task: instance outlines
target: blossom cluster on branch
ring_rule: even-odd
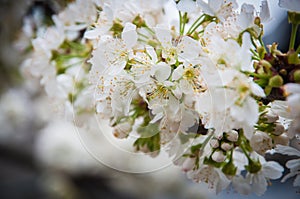
[[[235,0],[190,0],[168,1],[154,0],[150,3],[142,0],[127,0],[123,1],[105,0],[76,0],[68,5],[64,10],[52,18],[53,25],[46,27],[36,27],[35,31],[31,30],[32,22],[28,21],[26,34],[32,38],[31,54],[23,63],[22,69],[24,76],[32,76],[39,79],[46,92],[60,108],[66,117],[72,120],[75,114],[78,125],[84,125],[94,114],[109,121],[114,130],[112,133],[119,138],[135,137],[134,150],[143,152],[155,157],[162,150],[167,151],[170,157],[193,181],[206,183],[217,193],[231,185],[238,193],[247,194],[253,192],[261,196],[266,190],[270,179],[279,179],[284,169],[278,162],[265,160],[265,155],[273,149],[279,154],[299,156],[300,110],[300,47],[295,46],[297,28],[300,21],[300,4],[298,0],[280,0],[279,5],[288,10],[289,22],[293,25],[289,52],[282,52],[277,49],[277,44],[265,45],[262,39],[264,22],[270,20],[270,13],[267,0],[263,0],[259,11],[252,4],[244,4],[239,7]],[[299,159],[289,160],[286,166],[292,172],[282,180],[296,175],[294,186],[300,186]],[[298,146],[290,145],[290,140],[296,140]]]

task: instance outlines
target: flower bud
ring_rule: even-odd
[[[252,137],[250,141],[250,145],[253,149],[255,151],[261,155],[264,155],[266,151],[271,149],[273,145],[272,140],[272,138],[267,134],[263,132],[259,131],[257,131]]]
[[[227,151],[233,148],[233,145],[229,143],[227,143],[225,142],[221,144],[221,148],[225,151]]]
[[[213,148],[218,148],[219,146],[219,140],[215,139],[211,139],[210,142],[210,146]]]
[[[267,112],[264,116],[267,120],[268,123],[272,123],[277,121],[279,118],[279,116],[272,111],[268,111],[270,112]]]
[[[183,172],[187,172],[193,169],[195,165],[196,159],[195,157],[191,158],[192,157],[187,157],[189,158],[186,158],[182,165],[182,170]]]
[[[233,130],[232,130],[226,133],[226,135],[227,140],[228,140],[232,142],[237,142],[238,140],[239,135],[237,131]]]
[[[279,123],[275,123],[275,125],[274,132],[272,132],[273,134],[278,136],[282,134],[285,130],[284,126],[283,125]]]
[[[280,75],[276,75],[272,77],[269,79],[269,85],[273,87],[278,88],[283,85],[283,82],[284,84],[282,77]]]
[[[212,156],[212,158],[214,161],[219,163],[224,161],[226,158],[226,157],[223,153],[222,151],[215,151]]]
[[[299,83],[300,83],[300,70],[299,69],[297,70],[293,73],[293,76],[294,82]]]

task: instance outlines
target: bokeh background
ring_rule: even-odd
[[[64,198],[137,199],[141,198],[150,199],[203,199],[208,198],[216,199],[220,198],[229,199],[245,198],[252,199],[258,197],[254,195],[242,196],[231,190],[225,191],[216,196],[202,184],[195,184],[189,181],[178,167],[169,165],[152,172],[136,174],[118,171],[103,164],[92,156],[81,142],[80,136],[72,124],[62,121],[52,111],[49,101],[37,82],[24,80],[20,72],[20,66],[26,55],[19,49],[30,41],[20,37],[25,17],[43,18],[59,12],[71,0],[0,0],[0,199],[21,199],[42,198],[56,199]],[[290,28],[286,18],[286,12],[277,6],[277,0],[269,0],[272,19],[266,25],[264,41],[268,44],[278,41],[280,50],[286,51],[288,47]],[[89,139],[93,145],[101,146],[98,153],[102,153],[115,164],[131,164],[137,167],[149,167],[158,168],[164,158],[164,154],[154,159],[146,157],[140,161],[120,157],[105,143],[100,141],[103,138],[92,135]],[[300,198],[299,189],[293,188],[291,180],[284,184],[276,180],[261,199],[270,199],[285,198],[293,199]],[[253,1],[239,0],[239,4],[244,2],[253,3],[259,8],[259,0]],[[105,131],[111,130],[104,125],[100,127]],[[298,46],[300,38],[299,34],[297,40]]]

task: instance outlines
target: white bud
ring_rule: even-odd
[[[277,121],[279,118],[279,116],[272,111],[268,111],[270,112],[267,112],[264,116],[267,120],[268,123],[272,123]]]
[[[253,149],[254,150],[261,155],[264,155],[266,151],[272,149],[273,146],[272,139],[269,135],[263,132],[259,131],[257,131],[252,137],[250,141],[250,144]]]
[[[182,170],[183,172],[187,172],[193,169],[195,165],[196,158],[193,158],[189,157],[185,159],[182,165]]]
[[[237,131],[233,130],[230,131],[226,133],[227,136],[226,137],[229,141],[234,142],[238,141],[238,139],[239,135]]]
[[[233,145],[229,143],[228,143],[225,142],[221,144],[221,148],[226,151],[227,151],[233,148]]]
[[[210,142],[210,146],[213,148],[218,148],[219,146],[219,140],[215,139],[211,139]]]
[[[125,122],[123,123],[117,124],[114,128],[114,136],[121,139],[124,138],[126,138],[131,131],[132,130],[132,126],[129,122]]]
[[[212,156],[212,158],[215,162],[219,162],[219,163],[224,161],[226,158],[226,157],[223,153],[222,151],[215,151]]]
[[[275,135],[279,135],[278,136],[282,134],[285,130],[285,129],[283,125],[279,123],[275,123],[275,125],[274,132],[271,132]]]

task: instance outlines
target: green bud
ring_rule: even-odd
[[[281,87],[283,84],[284,83],[282,77],[280,75],[276,75],[272,77],[269,79],[269,86],[277,88]]]
[[[282,75],[287,75],[287,73],[286,69],[282,69],[278,72]]]
[[[259,46],[258,48],[257,46],[257,51],[259,55],[260,58],[263,59],[266,53],[266,51],[264,47],[263,46]]]
[[[299,69],[295,71],[294,72],[293,74],[294,82],[299,83],[300,83],[300,69]]]

